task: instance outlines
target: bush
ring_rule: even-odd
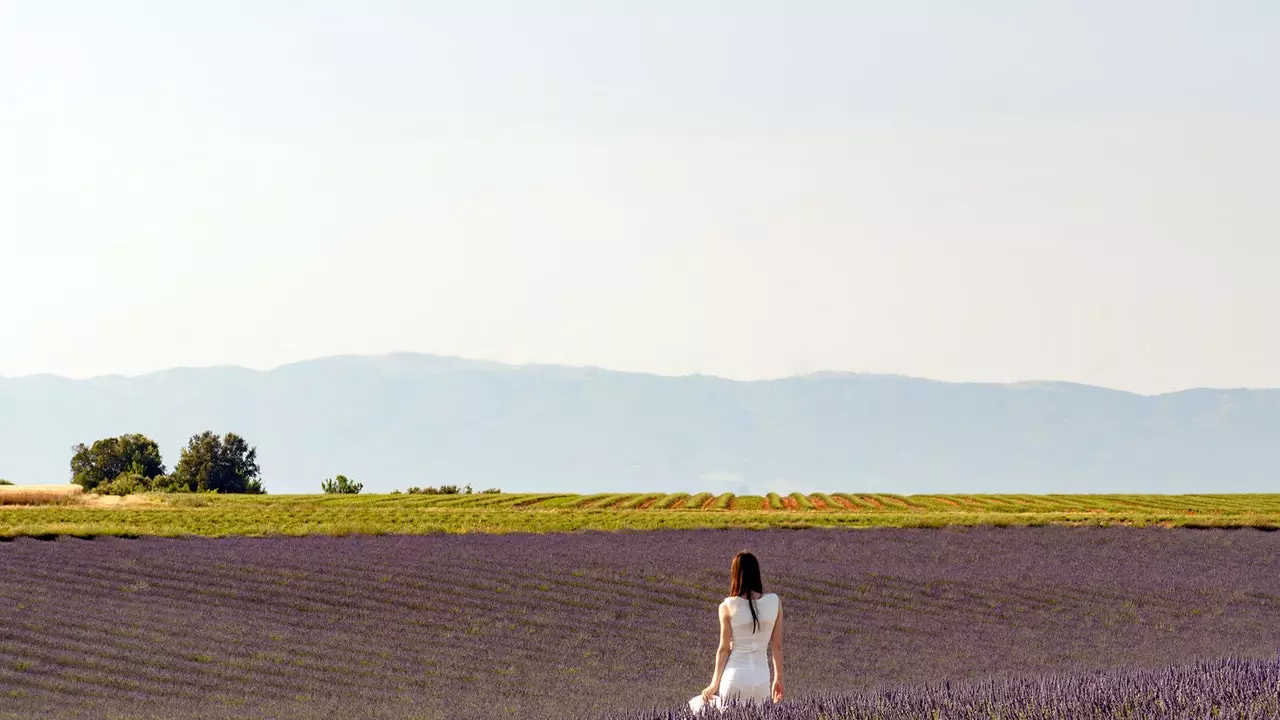
[[[414,486],[409,487],[406,491],[409,494],[439,495],[472,494],[472,489],[470,485],[467,485],[462,489],[455,485],[442,485],[438,487],[429,486],[421,488]],[[501,492],[495,489],[494,492]]]
[[[251,447],[244,438],[233,433],[220,437],[208,430],[190,438],[188,445],[181,450],[181,456],[172,474],[172,482],[181,484],[191,491],[197,492],[214,490],[223,493],[265,494],[265,489],[261,480],[260,468],[256,460],[256,447]]]
[[[324,493],[331,494],[359,494],[363,488],[363,484],[350,480],[344,475],[339,474],[336,478],[323,480],[321,485]]]
[[[499,494],[503,491],[499,488],[488,488],[480,492],[483,494]]]
[[[104,495],[122,496],[145,492],[150,489],[147,476],[134,473],[123,473],[114,479],[108,482],[100,484],[94,488],[93,492]]]
[[[0,485],[15,485],[12,482],[2,478],[0,478]]]
[[[123,436],[100,439],[89,446],[78,444],[72,448],[74,454],[70,464],[72,482],[92,492],[100,485],[114,482],[124,474],[138,475],[148,486],[151,479],[166,472],[156,441],[140,434],[128,434]]]
[[[180,480],[171,475],[160,475],[153,479],[151,483],[151,491],[170,493],[187,493],[191,492],[190,488]]]

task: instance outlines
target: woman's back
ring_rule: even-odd
[[[723,602],[729,607],[732,636],[732,655],[760,652],[766,650],[770,641],[780,605],[780,599],[776,593],[768,593],[754,600],[758,625],[754,622],[748,600],[743,597],[728,597]]]
[[[783,618],[779,597],[774,593],[764,594],[758,561],[753,554],[744,550],[735,555],[731,564],[729,596],[722,600],[717,611],[719,631],[719,640],[712,682],[696,697],[690,700],[689,707],[698,713],[709,701],[720,707],[734,699],[763,703],[771,698],[776,702],[783,697],[782,674],[782,640]],[[770,685],[769,655],[773,660],[774,678]]]

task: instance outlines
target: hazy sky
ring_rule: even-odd
[[[954,380],[1063,379],[1152,392],[1195,386],[1280,386],[1280,6],[1271,0],[755,2],[172,2],[0,0],[0,375],[137,373],[179,365],[238,364],[262,368],[319,355],[409,350],[492,359],[757,378],[828,369],[899,373]]]

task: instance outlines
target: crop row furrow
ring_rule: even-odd
[[[238,668],[224,678],[233,683],[247,670],[262,671],[265,678],[274,666],[285,661],[293,674],[310,672],[317,676],[306,679],[308,683],[334,683],[328,674],[318,670],[327,660],[341,655],[344,659],[344,667],[359,666],[367,669],[350,679],[361,687],[367,686],[370,672],[380,676],[429,652],[438,643],[441,650],[457,642],[454,638],[470,638],[477,625],[473,622],[455,627],[433,627],[430,635],[405,639],[414,644],[392,649],[383,638],[365,635],[368,640],[383,640],[376,654],[345,646],[341,638],[317,640],[304,634],[281,639],[280,653],[268,653],[258,659],[240,653],[221,663]],[[149,632],[150,643],[140,642],[129,648],[129,642],[87,623],[66,623],[42,631],[43,638],[33,634],[19,638],[27,644],[48,644],[51,652],[66,652],[68,646],[79,647],[88,654],[114,654],[91,639],[98,637],[117,646],[114,653],[129,655],[130,649],[145,653],[148,647],[166,649],[155,654],[165,666],[198,655],[209,655],[215,647],[225,651],[216,626],[213,633],[193,645],[189,643],[184,651],[175,653],[169,643],[183,637],[181,629],[175,626],[168,633]],[[509,634],[519,644],[511,648],[489,640],[476,646],[471,658],[480,658],[497,651],[500,655],[532,662],[563,645],[557,625],[536,620],[526,624],[541,637],[553,635],[553,645],[539,650],[522,651],[528,643],[528,635]],[[199,669],[208,676],[218,665],[202,665]],[[23,649],[30,656],[30,648],[14,648],[7,645],[6,653]],[[272,632],[265,630],[257,634],[264,637]],[[213,663],[211,658],[195,662]],[[406,635],[402,626],[397,636]],[[113,615],[113,620],[118,622],[121,615]],[[291,689],[279,686],[279,692]],[[508,615],[512,608],[505,608]]]
[[[95,626],[92,621],[75,621],[63,617],[43,627],[33,627],[25,642],[37,642],[37,634],[58,642],[82,643],[96,637],[101,638],[101,645],[143,651],[149,646],[156,657],[188,659],[206,655],[212,647],[224,651],[256,647],[252,642],[269,636],[289,639],[288,656],[298,667],[324,665],[345,642],[312,631],[275,623],[268,612],[250,619],[248,627],[260,630],[246,632],[245,626],[228,620],[225,624],[208,624],[195,631],[184,628],[180,619],[167,618],[137,606],[103,605],[102,610],[111,613],[112,625],[105,628]],[[378,637],[377,633],[368,633],[369,639],[383,641],[377,654],[357,648],[345,653],[348,659],[365,664],[374,664],[387,653],[387,648],[398,649],[402,655],[411,656],[421,648],[407,643],[397,648],[394,644],[403,634]],[[141,640],[119,631],[127,623],[148,630],[137,633]],[[80,608],[70,607],[66,612],[75,612]],[[63,610],[55,606],[48,611]]]
[[[307,686],[304,667],[290,667],[288,673],[276,673],[270,664],[244,661],[235,667],[228,666],[225,660],[216,660],[210,648],[194,656],[157,650],[153,647],[125,647],[93,643],[55,630],[33,634],[20,638],[20,643],[6,653],[3,662],[11,666],[39,663],[39,667],[73,667],[95,673],[115,687],[123,687],[173,698],[196,700],[217,689],[240,684],[248,670],[255,676],[254,691],[260,693],[280,693],[304,690]],[[340,673],[336,677],[326,673],[315,675],[313,682],[325,684],[348,684],[352,679]]]
[[[332,627],[332,611],[345,612],[348,616],[359,609],[350,607],[330,606],[323,612],[300,612],[294,607],[284,607],[279,603],[268,599],[245,596],[220,606],[221,611],[240,613],[259,622],[276,618],[281,626],[307,633],[322,633]],[[147,589],[145,598],[149,603],[139,602],[135,604],[150,606],[143,614],[153,620],[170,613],[177,618],[190,617],[191,612],[206,606],[193,596],[190,585],[172,584],[158,579]],[[393,628],[375,624],[366,631],[371,639],[378,639],[394,644],[399,636]],[[114,597],[111,593],[115,588],[108,586],[102,588],[105,592],[104,597]],[[128,603],[114,603],[117,615],[125,611],[120,605]],[[92,586],[81,585],[82,590],[93,590]],[[67,612],[76,612],[80,608],[73,606]]]

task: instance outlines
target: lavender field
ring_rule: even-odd
[[[746,548],[761,557],[767,590],[781,593],[786,614],[787,689],[794,719],[806,698],[854,707],[886,686],[918,686],[925,699],[949,681],[960,693],[1002,692],[1031,683],[1070,689],[1074,674],[1113,669],[1112,687],[1137,687],[1147,670],[1199,688],[1170,668],[1229,656],[1272,662],[1224,666],[1197,681],[1219,688],[1243,676],[1274,684],[1280,639],[1280,533],[1258,531],[1043,527],[1021,528],[830,530],[674,530],[662,532],[196,539],[18,539],[0,544],[0,718],[66,717],[121,718],[548,718],[666,717],[709,680],[716,639],[715,605],[725,593],[729,558]]]
[[[926,685],[826,694],[788,703],[757,705],[742,703],[717,716],[718,720],[911,720],[946,718],[950,720],[988,720],[1004,718],[1023,720],[1196,720],[1203,718],[1229,718],[1233,720],[1272,720],[1280,716],[1280,660],[1245,660],[1230,658],[1159,670],[1132,669],[996,680],[947,682]],[[666,711],[619,714],[609,720],[685,720],[686,713]]]

